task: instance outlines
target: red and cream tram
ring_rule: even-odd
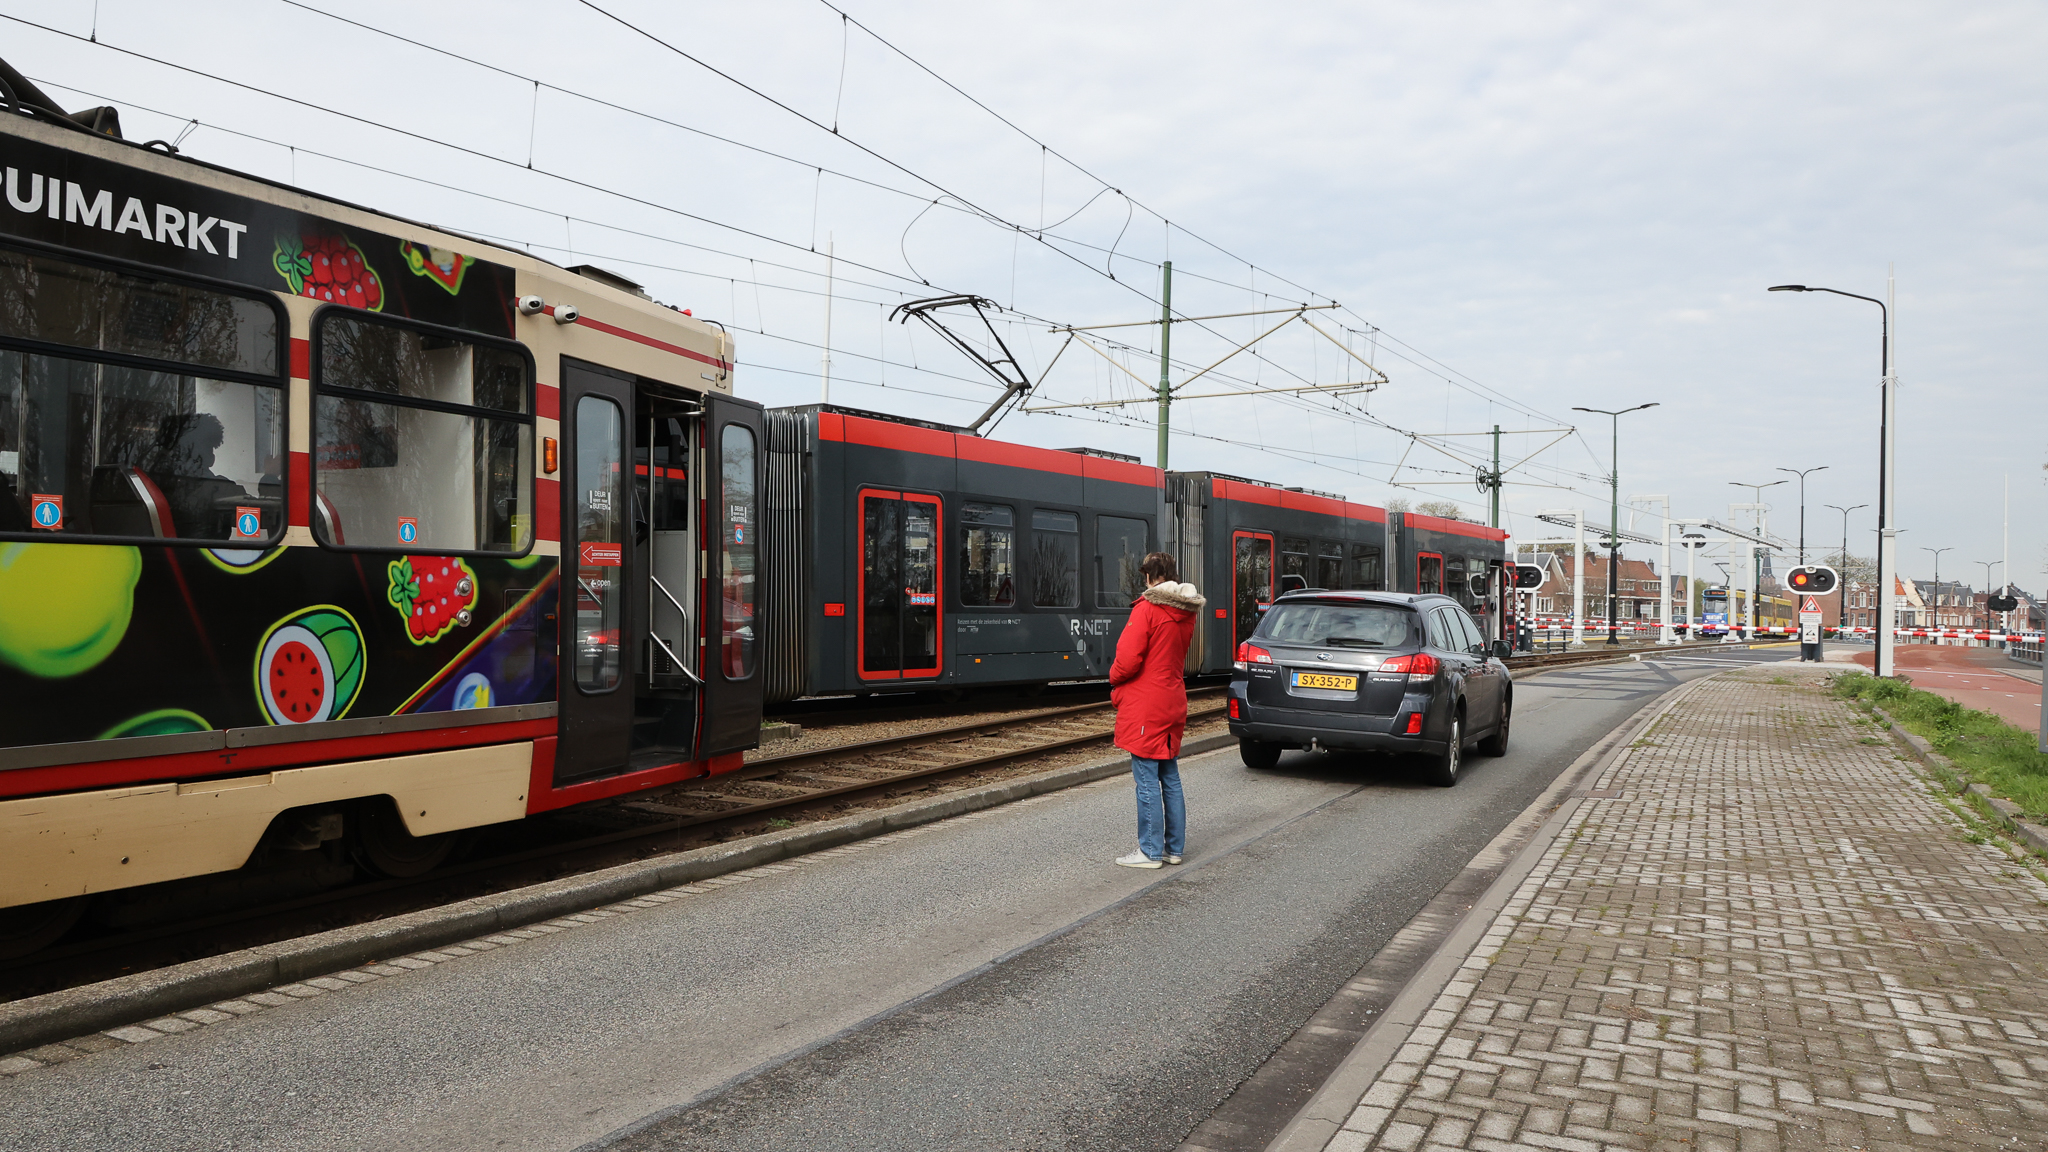
[[[723,330],[648,300],[632,283],[592,268],[562,269],[509,250],[90,132],[50,110],[0,117],[0,678],[0,950],[22,952],[65,930],[88,895],[240,868],[256,855],[312,851],[337,838],[360,865],[393,876],[437,864],[456,831],[732,767],[757,740],[761,697],[755,610],[762,444],[760,407],[732,397],[733,345]]]

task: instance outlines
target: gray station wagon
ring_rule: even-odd
[[[1445,787],[1456,783],[1465,747],[1493,757],[1506,754],[1513,703],[1512,677],[1502,659],[1510,650],[1506,641],[1487,642],[1468,612],[1455,600],[1442,595],[1311,590],[1283,595],[1269,609],[1250,638],[1238,647],[1228,699],[1229,726],[1248,768],[1272,769],[1285,749],[1362,750],[1414,753],[1426,758],[1429,779]]]

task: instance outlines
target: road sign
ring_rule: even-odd
[[[1812,596],[1807,596],[1804,600],[1801,609],[1802,615],[1810,613],[1817,615],[1821,610],[1817,597]]]
[[[1818,619],[1806,620],[1803,613],[1800,628],[1800,644],[1805,645],[1820,645],[1822,625]]]

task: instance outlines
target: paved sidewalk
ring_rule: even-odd
[[[1327,1149],[1625,1149],[1684,1150],[2048,1148],[2048,883],[1995,843],[1976,843],[1887,743],[1816,686],[1823,672],[1775,667],[1720,676],[1695,688],[1608,769],[1422,1021],[1364,1096]]]

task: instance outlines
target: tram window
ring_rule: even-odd
[[[0,532],[53,536],[105,536],[267,547],[284,527],[284,394],[279,377],[280,318],[268,303],[0,249]],[[74,345],[77,352],[55,354],[5,346],[10,337]],[[268,382],[218,378],[241,373],[270,375]],[[99,354],[116,353],[133,359],[111,364]]]
[[[1096,607],[1122,609],[1131,607],[1144,591],[1145,581],[1140,569],[1148,549],[1148,524],[1142,520],[1104,515],[1097,518],[1098,530],[1096,584]]]
[[[431,552],[523,552],[532,541],[532,421],[528,401],[531,370],[522,353],[335,310],[318,318],[314,460],[318,487],[349,545]]]
[[[573,668],[576,685],[588,694],[614,691],[621,679],[621,630],[625,590],[621,585],[625,544],[624,529],[628,499],[622,475],[623,417],[617,404],[603,397],[586,395],[577,401],[573,466],[576,573]]]
[[[754,666],[757,553],[758,544],[756,506],[756,442],[752,429],[731,423],[721,431],[721,490],[724,509],[722,583],[723,587],[722,644],[722,670],[729,679],[746,679]]]
[[[74,263],[56,258],[0,249],[0,335],[213,369],[267,376],[280,374],[280,316],[269,301]]]
[[[1341,544],[1320,540],[1317,544],[1314,586],[1329,589],[1342,589],[1343,548]]]
[[[1281,536],[1280,541],[1280,576],[1300,576],[1300,583],[1286,585],[1292,587],[1307,587],[1310,571],[1310,541],[1304,537]]]
[[[1234,538],[1234,639],[1240,643],[1248,639],[1259,622],[1262,607],[1273,601],[1273,545],[1270,536],[1237,533]]]
[[[1441,593],[1443,589],[1443,557],[1437,554],[1420,554],[1417,561],[1418,593]]]
[[[1032,515],[1033,541],[1032,565],[1033,603],[1037,607],[1074,608],[1079,606],[1079,518],[1075,513],[1034,509]]]
[[[1455,598],[1469,610],[1476,605],[1468,576],[1467,559],[1461,556],[1449,556],[1444,559],[1445,573],[1445,592]]]
[[[1014,512],[1009,506],[968,502],[961,505],[962,541],[962,565],[961,602],[969,606],[1012,606],[1016,600],[1014,565]]]
[[[1342,587],[1352,590],[1384,590],[1383,552],[1377,545],[1361,545],[1355,544],[1350,546],[1350,553]]]

